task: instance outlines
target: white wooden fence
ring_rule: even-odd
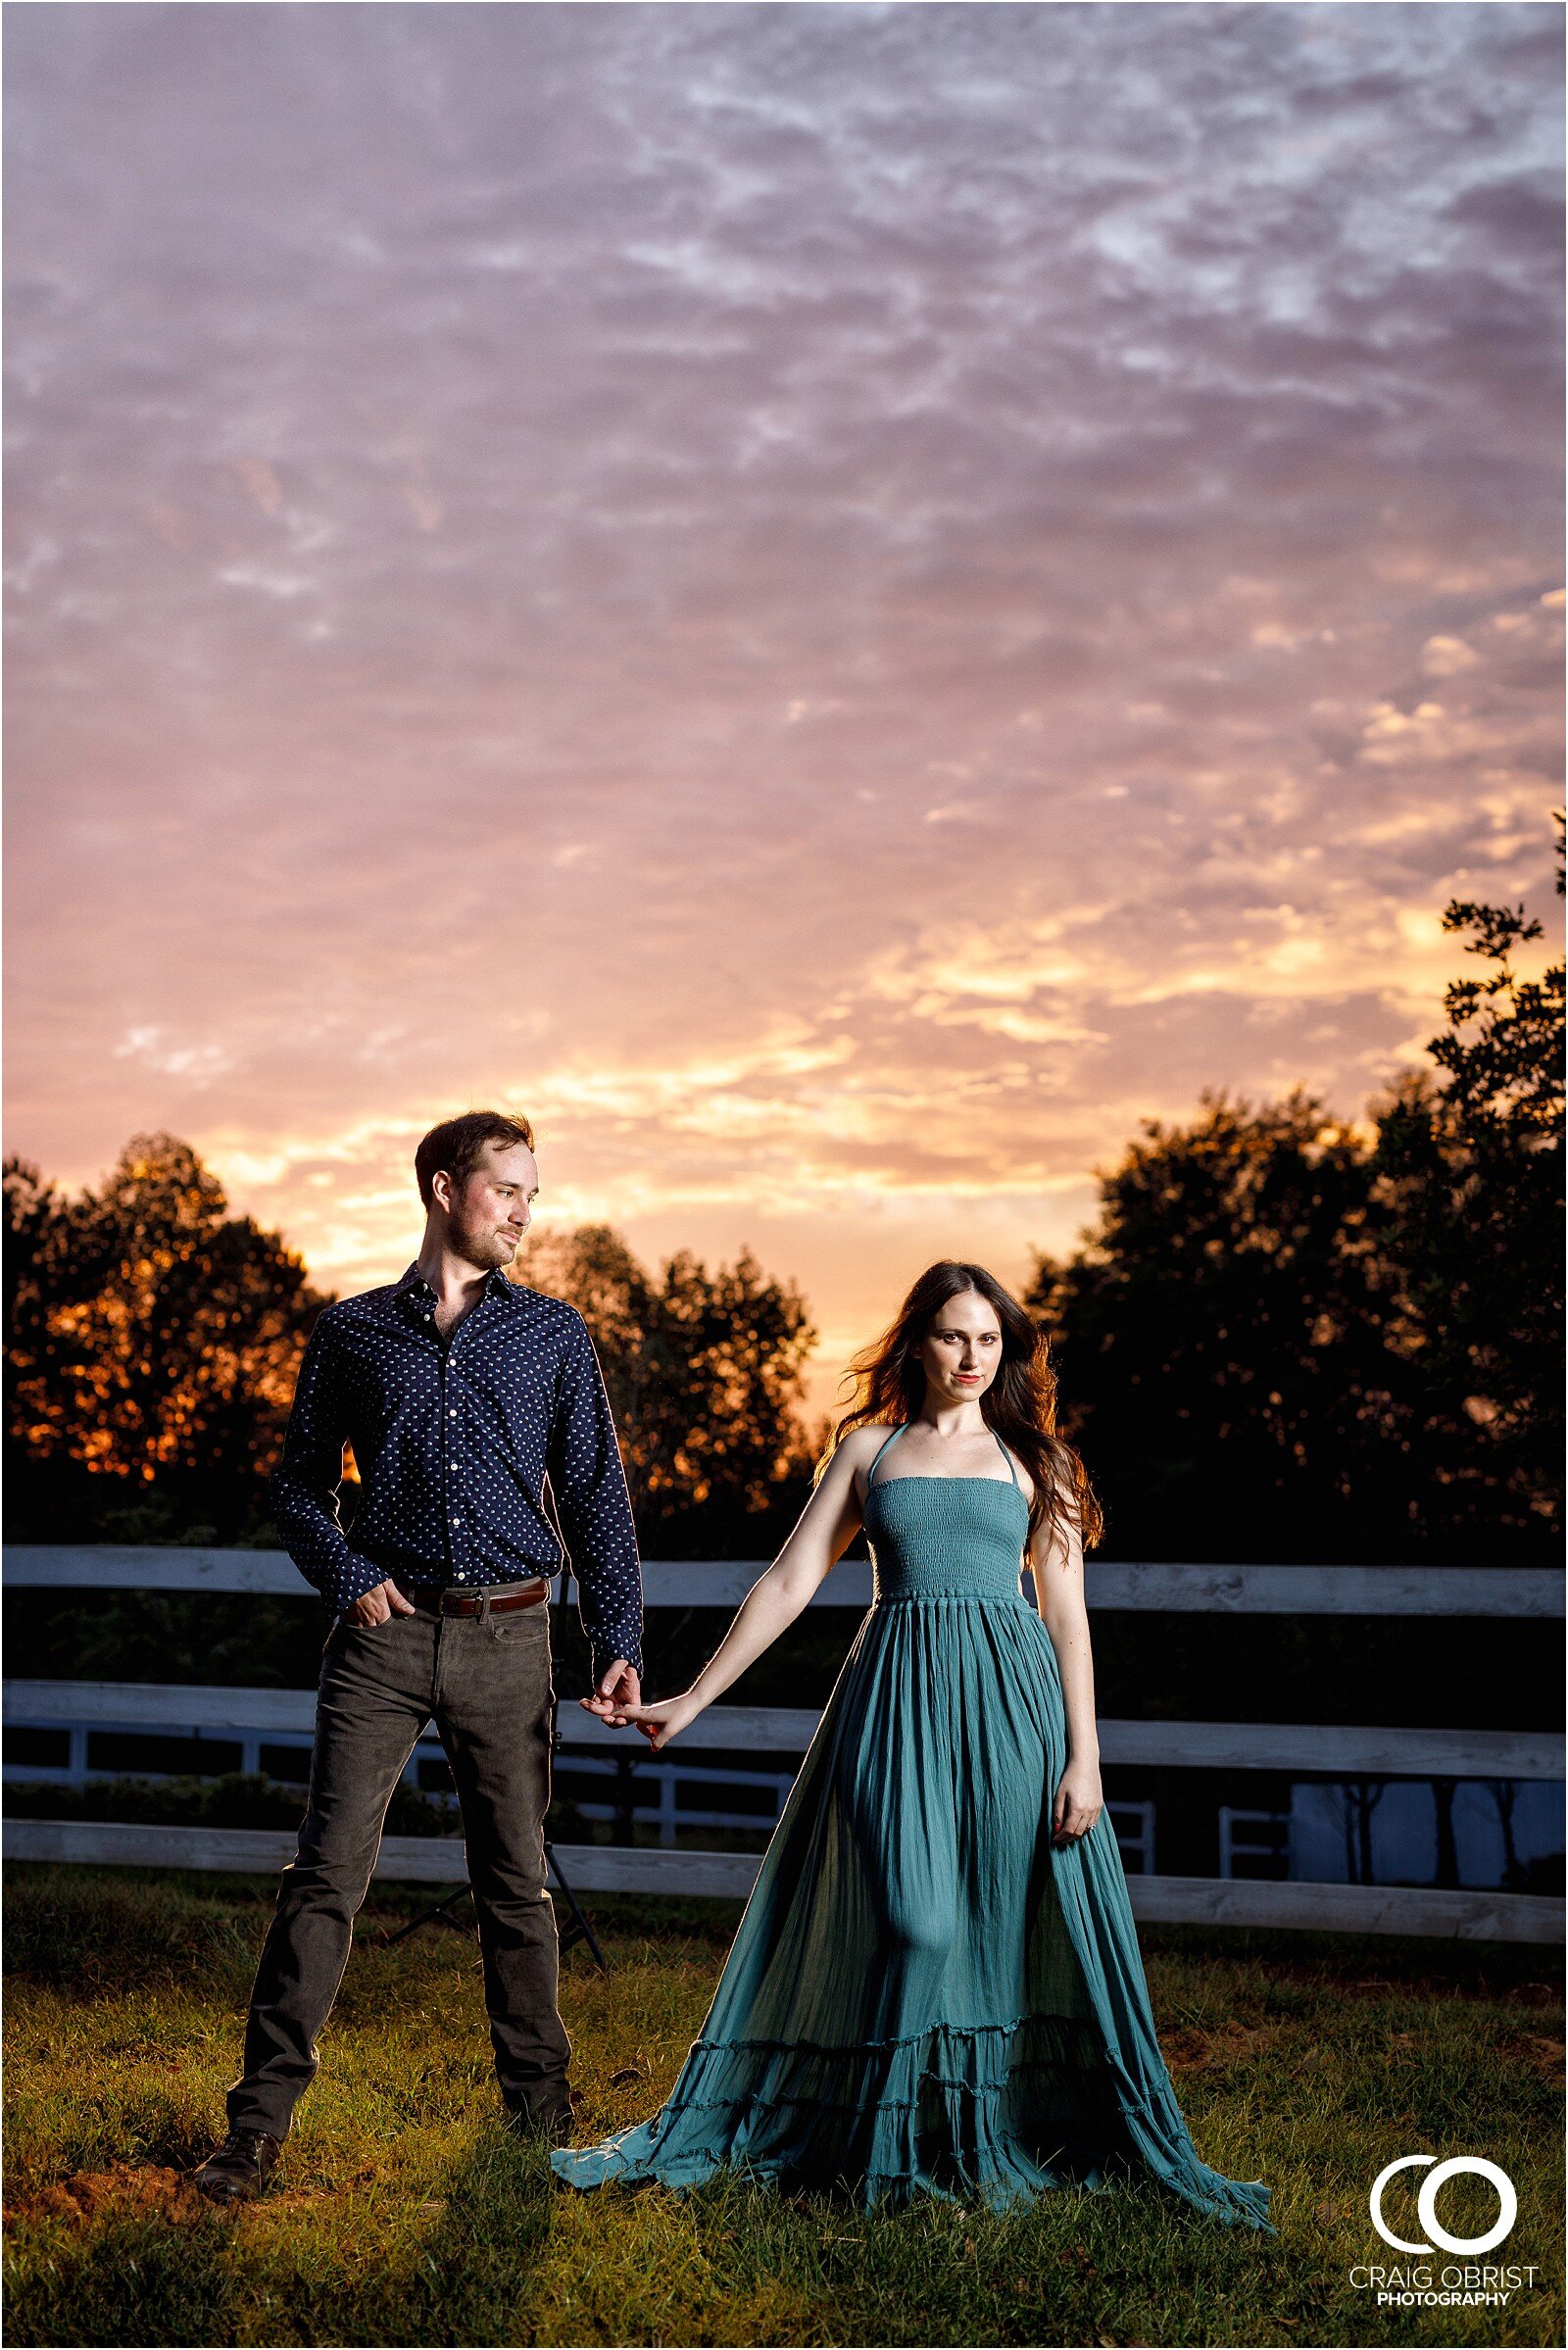
[[[1443,1777],[1556,1781],[1565,1773],[1562,1739],[1530,1732],[1237,1723],[1200,1724],[1102,1719],[1098,1724],[1102,1764],[1332,1773],[1348,1777]],[[66,1732],[74,1741],[71,1762],[57,1769],[30,1766],[13,1775],[78,1785],[87,1777],[86,1742],[90,1733],[113,1730],[238,1746],[240,1770],[259,1770],[263,1745],[310,1746],[316,1703],[314,1690],[19,1680],[4,1683],[5,1725]],[[712,1706],[681,1735],[686,1751],[804,1753],[819,1720],[812,1710]],[[562,1708],[561,1729],[567,1746],[647,1757],[646,1746],[629,1747],[628,1735],[570,1705]]]
[[[1137,1565],[1089,1563],[1086,1574],[1090,1609],[1551,1619],[1563,1610],[1563,1583],[1550,1571],[1446,1568]],[[1549,1734],[1502,1731],[1102,1720],[1098,1727],[1103,1763],[1330,1774],[1351,1779],[1403,1777],[1559,1782],[1564,1776],[1563,1740]],[[1561,1939],[1565,1907],[1561,1899],[1485,1890],[1131,1875],[1127,1881],[1137,1916],[1174,1922],[1250,1924],[1545,1942]],[[311,1691],[31,1681],[5,1685],[6,1724],[66,1731],[78,1741],[62,1776],[76,1777],[91,1730],[109,1728],[200,1738],[217,1735],[254,1758],[264,1742],[308,1743],[316,1702]],[[296,1568],[283,1552],[14,1545],[4,1552],[7,1585],[62,1590],[131,1589],[309,1595]],[[8,1820],[5,1850],[14,1858],[271,1872],[293,1854],[294,1833]],[[758,1869],[758,1855],[580,1845],[560,1854],[574,1888],[745,1896]],[[711,1707],[682,1737],[687,1751],[803,1752],[817,1725],[814,1711],[739,1706]],[[734,1606],[766,1562],[649,1562],[643,1573],[650,1607]],[[383,1838],[377,1874],[416,1882],[461,1882],[466,1872],[460,1838]],[[867,1564],[844,1561],[825,1582],[813,1605],[864,1607],[871,1595]],[[626,1738],[578,1709],[562,1709],[569,1743],[603,1753]]]
[[[1085,1571],[1091,1609],[1246,1614],[1431,1615],[1551,1619],[1563,1615],[1563,1581],[1555,1571],[1450,1567],[1135,1564],[1090,1560]],[[3,1576],[7,1586],[250,1592],[303,1598],[310,1589],[284,1551],[104,1545],[6,1545]],[[644,1562],[644,1597],[649,1606],[734,1606],[769,1563],[759,1561]],[[865,1607],[872,1597],[869,1563],[845,1559],[828,1576],[813,1604]]]

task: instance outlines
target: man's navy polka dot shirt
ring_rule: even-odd
[[[398,1283],[333,1303],[320,1313],[304,1354],[280,1466],[271,1484],[276,1517],[291,1557],[337,1614],[390,1575],[428,1586],[476,1588],[557,1570],[564,1562],[542,1499],[547,1476],[577,1582],[596,1681],[617,1656],[641,1670],[641,1575],[626,1484],[603,1378],[586,1325],[575,1308],[490,1272],[478,1300],[444,1341],[435,1324],[435,1296],[415,1264]],[[337,1514],[345,1441],[352,1444],[363,1492],[349,1536]]]

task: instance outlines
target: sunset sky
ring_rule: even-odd
[[[1015,1281],[1092,1212],[1094,1176],[1146,1115],[1187,1116],[1206,1084],[1265,1097],[1301,1079],[1348,1115],[1433,1034],[1458,957],[1438,917],[1452,894],[1529,903],[1550,922],[1560,679],[1560,10],[1436,6],[11,6],[9,10],[9,1145],[73,1184],[95,1178],[138,1128],[179,1133],[339,1291],[396,1276],[417,1245],[414,1141],[457,1107],[523,1106],[537,1122],[548,1223],[609,1218],[643,1251],[754,1249],[806,1288],[833,1369],[933,1255],[976,1254]]]

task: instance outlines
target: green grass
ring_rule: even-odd
[[[1161,2038],[1200,2152],[1221,2171],[1273,2183],[1279,2238],[1209,2224],[1151,2184],[1095,2196],[1062,2191],[1005,2218],[951,2206],[871,2218],[822,2198],[768,2195],[728,2180],[692,2195],[569,2192],[500,2130],[474,1944],[436,1929],[388,1951],[377,1934],[423,1903],[409,1891],[373,1892],[323,2048],[323,2063],[265,2199],[228,2215],[203,2205],[185,2178],[219,2134],[253,1965],[274,1889],[270,1881],[17,1866],[7,1889],[7,2305],[13,2344],[1001,2344],[1560,2343],[1560,1996],[1545,1954],[1150,1928],[1144,1937]],[[701,2020],[737,1912],[729,1906],[647,1902],[593,1905],[613,1972],[601,1979],[579,1951],[566,1960],[563,1991],[586,2130],[595,2135],[646,2115],[664,2093]],[[1538,2264],[1538,2285],[1501,2310],[1379,2310],[1346,2278],[1352,2262],[1396,2259],[1377,2242],[1365,2211],[1369,2181],[1396,2154],[1477,2152],[1502,2164],[1520,2190],[1519,2225],[1492,2259]],[[1449,2228],[1478,2232],[1495,2204],[1457,2180],[1442,2206]],[[1412,2222],[1410,2201],[1390,2197],[1389,2219]]]

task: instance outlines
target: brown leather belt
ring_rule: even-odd
[[[539,1604],[550,1597],[550,1580],[542,1577],[525,1587],[482,1587],[474,1591],[460,1591],[453,1588],[437,1591],[432,1587],[398,1587],[421,1614],[444,1616],[480,1616],[490,1613],[507,1612]]]

